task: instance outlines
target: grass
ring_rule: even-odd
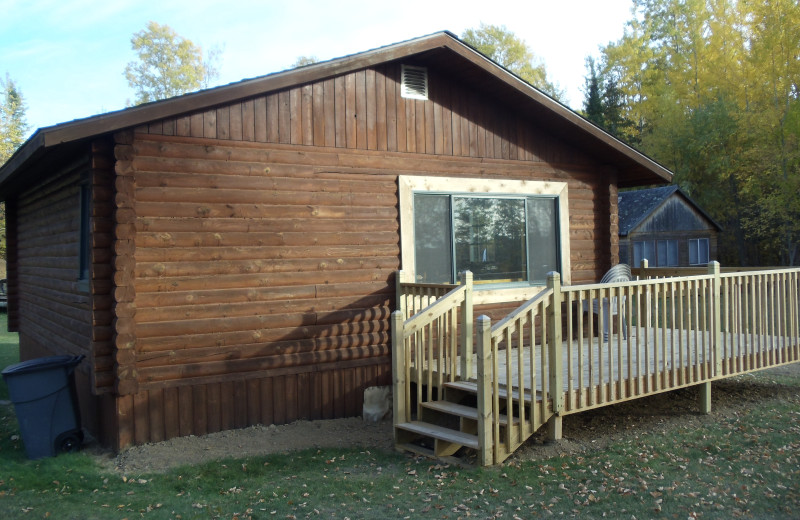
[[[782,388],[781,396],[691,427],[678,425],[663,434],[637,433],[601,451],[535,461],[511,461],[493,468],[465,468],[391,452],[357,450],[310,450],[294,453],[230,460],[178,468],[162,474],[120,474],[104,468],[92,454],[76,453],[34,461],[26,460],[11,406],[0,406],[0,518],[163,519],[368,518],[534,518],[555,516],[589,518],[800,518],[800,377],[756,375],[750,381]],[[0,346],[3,363],[16,360],[12,341]]]

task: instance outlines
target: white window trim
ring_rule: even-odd
[[[401,241],[401,269],[412,278],[416,280],[413,193],[429,192],[464,193],[508,195],[544,195],[558,197],[560,254],[562,274],[562,284],[571,284],[571,274],[569,232],[568,191],[567,182],[524,181],[500,179],[477,179],[442,177],[399,176],[399,194]],[[531,285],[522,287],[504,288],[483,287],[475,284],[473,300],[475,304],[523,301],[531,298],[543,290],[544,285]]]

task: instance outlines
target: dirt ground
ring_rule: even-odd
[[[757,376],[747,375],[714,383],[712,387],[712,413],[706,416],[698,412],[699,392],[697,387],[683,389],[610,407],[568,416],[563,419],[563,440],[545,444],[543,432],[537,433],[513,455],[511,460],[534,460],[598,450],[625,437],[642,433],[660,433],[680,424],[698,425],[717,421],[722,417],[743,413],[760,402],[773,399],[790,399],[800,402],[800,389],[776,383],[769,376],[791,375],[800,377],[800,362],[762,372]],[[307,448],[354,447],[389,450],[393,449],[391,421],[387,420],[379,424],[367,424],[360,418],[321,421],[300,421],[287,425],[258,426],[206,435],[178,438],[163,442],[133,447],[113,457],[95,449],[95,454],[104,465],[126,475],[165,471],[176,466],[201,463],[231,457],[244,457],[286,452]]]

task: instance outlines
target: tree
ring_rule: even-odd
[[[540,90],[558,100],[564,98],[564,91],[557,85],[548,79],[545,66],[529,47],[526,42],[518,37],[504,26],[489,25],[481,23],[479,29],[472,28],[465,30],[461,37],[463,41],[470,45],[480,52]]]
[[[644,151],[670,168],[675,174],[674,181],[691,194],[724,228],[720,238],[720,259],[727,264],[797,264],[800,259],[800,127],[800,62],[797,58],[797,43],[800,39],[800,9],[795,0],[742,1],[718,0],[636,0],[633,19],[628,22],[623,38],[603,48],[603,74],[613,74],[623,101],[623,115],[637,123],[633,129]]]
[[[132,49],[136,52],[138,60],[129,62],[126,67],[124,73],[129,85],[136,93],[134,104],[140,104],[175,96],[207,87],[219,74],[215,65],[221,51],[217,48],[212,49],[204,60],[201,47],[175,33],[169,26],[150,21],[145,29],[134,34],[131,40]]]
[[[28,125],[25,118],[26,107],[23,96],[10,76],[6,72],[5,81],[0,80],[0,165],[4,164],[23,143],[28,131]],[[0,259],[4,260],[6,256],[6,232],[4,203],[0,203]]]
[[[605,120],[603,112],[602,88],[602,80],[598,73],[594,59],[591,57],[586,58],[586,66],[588,70],[588,74],[585,80],[583,109],[585,117],[590,121],[601,127],[605,127]]]
[[[302,55],[297,58],[295,62],[292,66],[292,68],[296,68],[314,64],[319,62],[319,59],[315,56],[308,56]]]
[[[24,143],[28,127],[25,117],[26,107],[23,96],[7,72],[4,81],[0,79],[0,165],[9,159],[20,145]]]

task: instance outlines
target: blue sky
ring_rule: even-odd
[[[180,35],[206,48],[222,46],[219,85],[287,69],[299,55],[313,55],[323,60],[351,54],[443,30],[461,35],[464,29],[484,23],[503,25],[520,37],[544,60],[551,79],[567,90],[567,103],[575,109],[581,106],[585,56],[598,54],[598,47],[621,38],[625,21],[629,19],[632,0],[465,0],[449,2],[408,0],[396,2],[352,0],[327,1],[307,0],[221,0],[0,0],[0,75],[9,74],[21,90],[28,106],[27,119],[33,129],[123,108],[134,96],[122,74],[126,64],[135,58],[129,39],[150,20],[169,25]]]

